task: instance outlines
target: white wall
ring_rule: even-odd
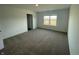
[[[40,12],[37,13],[37,23],[38,27],[43,28],[50,29],[58,31],[67,32],[68,30],[68,25],[69,13],[69,8],[65,9],[52,10]],[[57,15],[57,26],[48,26],[44,25],[44,21],[43,16],[51,16],[52,15]]]
[[[2,40],[2,35],[1,28],[2,30],[1,26],[2,28],[1,21],[1,16],[0,18],[0,50],[4,48],[3,39]]]
[[[70,9],[70,11],[69,24],[68,34],[69,46],[70,50],[70,54],[76,54],[77,55],[78,54],[79,56],[79,5],[72,5]]]
[[[4,48],[3,40],[2,36],[3,38],[2,29],[2,16],[1,15],[2,13],[0,8],[0,50]]]
[[[0,15],[1,19],[0,19],[2,24],[0,25],[2,25],[1,28],[2,34],[1,32],[2,36],[1,38],[3,39],[0,40],[0,44],[2,44],[1,40],[9,37],[14,36],[21,33],[29,31],[27,29],[27,19],[26,14],[29,13],[33,14],[33,29],[37,28],[36,27],[36,18],[34,17],[36,17],[35,13],[29,10],[30,11],[23,9],[17,8],[5,6],[0,6],[0,13],[1,11]]]
[[[16,35],[20,33],[26,32],[27,30],[27,24],[26,13],[24,9],[21,9],[9,7],[4,6],[4,7],[1,8],[3,13],[1,14],[3,14],[2,17],[3,17],[2,20],[2,27],[3,39],[9,37]]]

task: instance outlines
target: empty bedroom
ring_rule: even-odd
[[[73,12],[72,14],[73,10],[72,12],[73,5],[65,4],[0,4],[0,55],[67,55],[74,54],[73,51],[72,42],[71,44],[72,40],[68,40],[71,39],[71,34],[72,36],[73,32],[72,30],[72,34],[71,33],[72,28],[71,30],[70,26],[71,28],[71,23],[70,23],[72,18]]]

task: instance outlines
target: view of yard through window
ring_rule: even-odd
[[[44,16],[44,25],[47,25],[56,26],[57,20],[57,16]]]

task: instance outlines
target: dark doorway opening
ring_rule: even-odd
[[[27,19],[28,31],[33,29],[33,18],[32,14],[27,14]]]

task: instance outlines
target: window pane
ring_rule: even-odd
[[[49,25],[49,21],[46,21],[45,19],[44,24],[45,25]]]
[[[49,16],[44,16],[44,19],[49,19]]]
[[[50,18],[56,20],[57,18],[57,16],[50,16]]]
[[[57,16],[50,16],[50,25],[55,26],[56,26],[57,18]]]
[[[51,22],[50,20],[50,25],[55,26],[56,26],[56,22],[57,21],[53,20]]]
[[[49,16],[44,16],[44,25],[49,25]]]

